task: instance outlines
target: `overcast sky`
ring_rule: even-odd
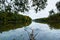
[[[48,2],[48,4],[45,9],[38,12],[39,13],[34,13],[36,12],[32,9],[27,13],[23,14],[26,15],[30,16],[33,20],[34,19],[39,18],[48,17],[49,13],[50,10],[53,9],[54,9],[55,13],[57,10],[55,4],[60,0],[48,0],[47,4]]]

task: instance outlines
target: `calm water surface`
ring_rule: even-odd
[[[1,33],[0,34],[0,40],[29,40],[29,36],[32,31],[31,29],[33,29],[34,33],[35,40],[60,40],[60,29],[55,29],[48,26],[50,25],[41,23],[32,22],[29,26],[21,28],[13,29],[15,30],[4,31]]]

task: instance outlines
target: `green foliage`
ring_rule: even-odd
[[[29,4],[29,0],[8,0],[10,1],[6,0],[0,0],[0,11],[2,11],[2,10],[6,12],[18,12],[16,13],[21,12],[29,11],[30,7],[36,7],[34,8],[36,12],[40,10],[45,8],[47,0],[30,0],[32,3],[32,5]],[[30,5],[30,6],[29,7],[29,5]]]
[[[48,17],[48,21],[52,22],[56,22],[60,23],[60,13],[59,13],[52,15]]]
[[[56,8],[57,6],[58,11],[60,11],[60,1],[56,3]]]
[[[58,13],[53,15],[52,15],[46,18],[41,18],[33,20],[37,22],[43,22],[41,23],[46,22],[51,22],[60,23],[60,13]]]
[[[60,13],[59,13],[52,15],[46,18],[42,18],[36,19],[34,21],[39,23],[43,23],[48,24],[51,29],[53,28],[56,29],[60,29]]]
[[[0,15],[0,32],[5,31],[12,29],[21,28],[19,27],[28,26],[30,24],[31,24],[32,19],[28,16],[24,16],[20,14],[14,13],[5,12],[1,12]]]
[[[39,23],[43,23],[47,22],[47,18],[39,18],[34,20],[32,20]]]
[[[29,18],[30,20],[30,17],[21,15],[19,14],[6,12],[2,12],[4,13],[0,13],[0,19],[2,22],[5,18],[7,22],[8,21],[20,21],[21,20],[22,21],[26,19],[27,18],[28,19]],[[26,18],[25,19],[25,17],[26,17]]]
[[[33,0],[33,4],[32,5],[33,7],[36,6],[35,10],[36,12],[42,10],[40,9],[44,9],[47,4],[46,5],[47,0]]]

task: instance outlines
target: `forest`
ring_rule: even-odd
[[[60,0],[59,1],[57,0],[0,0],[0,40],[60,40]],[[56,8],[56,10],[53,9]],[[45,17],[46,14],[47,17]],[[43,13],[41,13],[41,10],[42,12]],[[46,12],[43,11],[48,11]],[[42,14],[43,14],[44,15],[40,15]],[[55,12],[56,11],[58,12]],[[25,14],[27,15],[24,15]]]

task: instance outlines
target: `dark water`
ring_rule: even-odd
[[[29,26],[24,27],[20,28],[10,29],[8,31],[6,30],[7,31],[2,31],[0,34],[0,40],[29,40],[29,35],[31,34],[32,30],[31,30],[32,28],[34,32],[34,36],[35,40],[60,40],[60,28],[59,30],[60,26],[57,24],[52,24],[54,25],[41,23],[32,22]],[[26,30],[26,31],[25,32],[25,30]]]

